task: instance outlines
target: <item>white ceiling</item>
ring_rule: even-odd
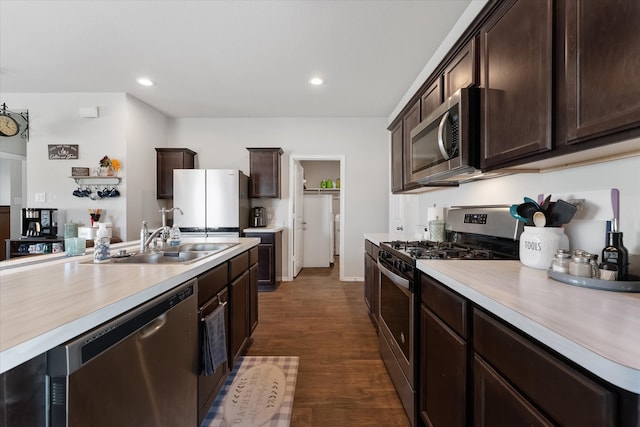
[[[385,117],[390,114],[472,0],[348,0],[228,1],[206,0],[194,1],[148,0],[58,1],[0,0],[0,92],[127,92],[172,117]],[[139,76],[147,76],[157,83],[146,89],[135,82]],[[325,79],[326,85],[311,87],[307,80],[316,75]]]

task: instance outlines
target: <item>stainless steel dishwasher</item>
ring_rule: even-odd
[[[71,341],[54,348],[47,353],[47,369],[49,388],[49,427],[66,426],[197,426],[197,294],[196,280],[192,280]]]

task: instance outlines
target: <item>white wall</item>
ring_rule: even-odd
[[[85,225],[90,225],[88,209],[104,209],[104,214],[100,221],[112,223],[114,236],[118,236],[125,240],[137,240],[142,215],[148,215],[151,224],[155,221],[160,222],[155,195],[155,146],[161,147],[166,146],[166,130],[168,119],[156,110],[132,97],[122,93],[11,93],[2,95],[3,101],[17,109],[28,109],[30,120],[30,136],[27,148],[26,198],[22,201],[23,207],[50,207],[60,209],[59,224],[70,221]],[[119,172],[123,182],[119,189],[122,197],[94,200],[72,196],[76,184],[70,177],[72,167],[97,167],[100,159],[105,155],[121,160],[122,168]],[[48,144],[78,144],[80,158],[72,160],[48,160],[47,149]],[[81,118],[78,112],[81,107],[98,107],[99,118]],[[46,193],[45,203],[35,202],[35,193]],[[127,232],[128,220],[135,233]],[[63,231],[63,227],[59,225],[59,236]]]
[[[344,265],[345,280],[363,279],[363,234],[367,232],[385,232],[388,224],[389,164],[388,135],[385,118],[268,118],[204,119],[177,119],[172,122],[169,145],[173,147],[186,147],[198,152],[199,168],[238,168],[249,174],[249,154],[245,147],[282,147],[284,151],[281,161],[281,188],[282,198],[278,200],[260,199],[259,204],[267,208],[276,223],[285,226],[283,237],[283,275],[286,279],[291,277],[288,242],[289,235],[289,155],[344,155],[346,171],[341,193],[345,200],[344,252],[341,256],[341,261]]]
[[[161,215],[158,210],[162,207],[167,207],[167,201],[156,199],[156,147],[162,148],[167,146],[169,119],[163,114],[134,97],[127,95],[126,99],[127,111],[127,132],[126,155],[128,167],[126,171],[127,185],[126,211],[127,223],[126,235],[130,241],[138,239],[142,220],[147,220],[150,228],[156,228],[161,226]]]
[[[581,248],[600,255],[604,244],[605,234],[605,222],[612,218],[610,192],[611,188],[618,188],[620,192],[620,228],[624,235],[624,243],[630,253],[640,254],[640,191],[638,187],[640,183],[640,156],[625,159],[612,161],[539,174],[521,174],[464,184],[457,188],[440,190],[414,195],[405,196],[405,210],[410,210],[416,220],[408,231],[413,233],[424,228],[427,208],[434,205],[448,207],[458,205],[491,204],[504,204],[509,205],[522,202],[523,196],[529,196],[535,200],[538,194],[552,195],[552,199],[585,199],[585,204],[565,230],[570,237],[572,249]]]
[[[26,188],[22,183],[23,170],[26,169],[26,157],[0,152],[0,205],[10,206],[10,238],[15,239],[19,238],[21,233],[21,217],[22,201]]]

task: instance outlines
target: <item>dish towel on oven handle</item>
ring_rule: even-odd
[[[202,348],[202,365],[205,375],[213,375],[218,366],[227,361],[226,337],[225,330],[225,313],[224,306],[220,305],[211,313],[204,318],[204,338]]]

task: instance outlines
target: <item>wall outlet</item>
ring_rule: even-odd
[[[35,202],[41,203],[45,203],[46,201],[46,193],[35,193]]]

